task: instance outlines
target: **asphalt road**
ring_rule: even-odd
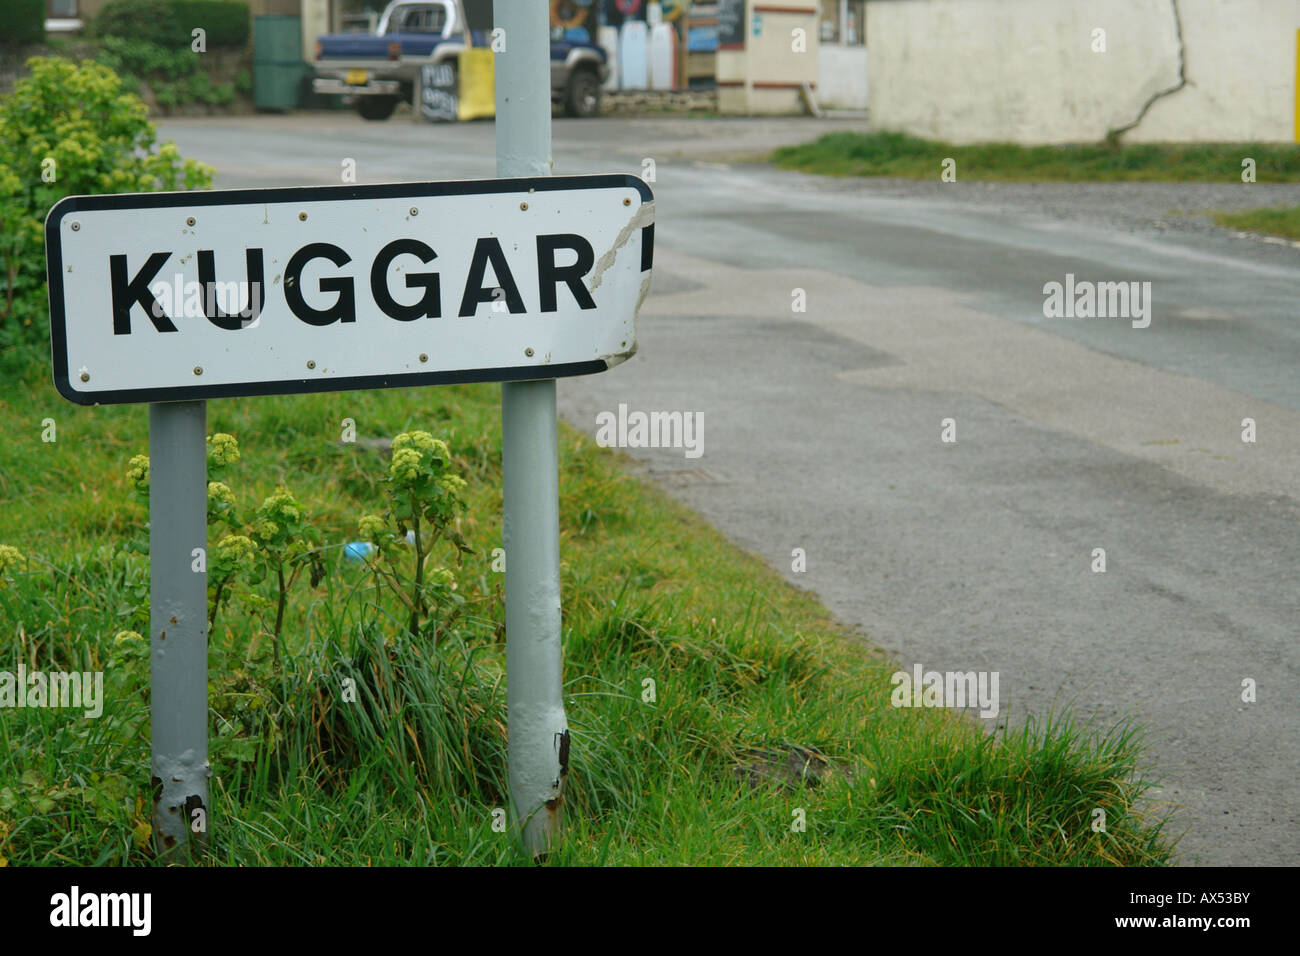
[[[1170,211],[1300,201],[1297,186],[995,186],[937,182],[917,183],[821,180],[738,161],[754,152],[861,121],[630,119],[555,122],[555,173],[634,172],[654,160],[657,215],[654,288],[641,313],[638,356],[606,374],[561,382],[561,412],[592,435],[600,410],[684,410],[704,416],[703,456],[687,459],[681,449],[630,450],[639,465],[743,547],[753,550],[910,669],[1000,672],[1001,722],[1066,704],[1103,725],[1129,714],[1146,724],[1161,798],[1181,806],[1182,863],[1300,864],[1297,755],[1298,491],[1300,484],[1300,251],[1235,235]],[[426,127],[398,119],[373,125],[342,114],[165,121],[160,132],[219,170],[218,187],[338,183],[343,159],[355,159],[359,182],[494,176],[492,124]],[[1044,284],[1069,275],[1085,280],[1151,282],[1150,327],[1119,319],[1044,319]],[[792,548],[806,549],[807,571],[791,572]],[[1242,442],[1242,419],[1255,419],[1257,442]],[[1257,702],[1242,702],[1243,680],[1257,682]],[[942,420],[954,420],[957,441],[941,442]],[[1105,548],[1106,573],[1092,571],[1094,548]],[[791,308],[798,288],[806,295],[806,312]]]

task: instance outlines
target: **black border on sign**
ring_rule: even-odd
[[[305,379],[107,391],[84,393],[72,388],[69,376],[60,225],[64,217],[81,210],[138,209],[246,204],[431,197],[625,187],[634,187],[644,203],[655,199],[647,182],[629,174],[594,175],[329,186],[311,186],[67,196],[52,207],[44,224],[50,306],[51,340],[54,385],[61,396],[82,406],[196,400],[227,397],[309,393],[481,382],[528,381],[597,373],[610,367],[605,359],[553,365],[408,373],[315,380]],[[654,224],[642,228],[641,272],[652,269]]]

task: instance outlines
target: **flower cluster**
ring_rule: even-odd
[[[256,555],[257,548],[255,543],[247,536],[239,535],[228,535],[220,540],[217,544],[217,554],[219,562],[232,569],[238,566],[250,567]]]
[[[209,527],[217,522],[223,521],[230,525],[237,525],[236,499],[232,490],[224,483],[211,480],[208,484],[207,497],[207,511]]]
[[[0,544],[0,588],[5,587],[4,575],[10,568],[25,564],[26,559],[15,546]]]
[[[449,494],[455,495],[469,486],[466,480],[457,475],[448,473],[440,476],[436,479],[436,484]]]
[[[396,481],[402,484],[412,484],[417,481],[420,475],[421,457],[420,453],[413,449],[406,448],[399,450],[395,450],[390,467],[390,476]]]
[[[455,516],[466,508],[460,494],[467,486],[467,482],[457,474],[448,444],[424,431],[412,431],[399,434],[393,440],[388,481],[393,490],[394,514],[400,528],[426,523],[444,530]]]
[[[450,568],[441,567],[427,571],[426,578],[427,583],[432,586],[446,588],[450,590],[457,590],[457,584],[454,574]]]
[[[237,440],[231,435],[224,433],[217,433],[207,437],[207,454],[209,466],[219,469],[234,464],[240,460],[240,455]]]
[[[288,489],[281,488],[265,499],[258,511],[250,530],[251,535],[258,545],[264,547],[285,547],[302,527],[303,515],[301,506]]]
[[[210,506],[224,507],[229,506],[233,507],[235,503],[235,497],[232,491],[226,484],[214,481],[208,483],[208,501]]]
[[[395,537],[384,518],[374,514],[368,514],[362,516],[358,523],[358,528],[362,540],[373,544],[381,548],[385,547],[393,543]]]
[[[441,475],[450,467],[451,459],[450,451],[445,442],[424,431],[413,431],[399,434],[393,439],[390,477],[398,484],[413,490],[425,479],[436,478]]]
[[[136,492],[142,494],[147,494],[149,490],[150,464],[150,458],[146,455],[136,455],[129,460],[126,476]]]
[[[446,463],[450,458],[449,446],[443,441],[432,437],[428,432],[418,430],[412,432],[400,433],[393,439],[392,446],[394,453],[409,448],[422,452],[432,452],[433,456]]]

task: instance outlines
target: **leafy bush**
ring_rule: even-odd
[[[39,42],[44,39],[45,7],[45,0],[0,0],[0,18],[5,24],[4,34],[0,36],[0,44],[9,43],[15,46]]]
[[[102,42],[102,47],[95,59],[119,74],[125,84],[138,88],[138,80],[142,78],[154,79],[159,76],[177,79],[193,74],[199,67],[199,55],[191,51],[188,46],[179,49],[163,46],[147,40],[106,37]]]
[[[47,296],[42,225],[52,205],[67,195],[206,188],[211,187],[212,168],[181,157],[173,142],[158,144],[143,101],[124,91],[121,79],[104,65],[92,62],[75,63],[58,58],[33,58],[26,62],[31,74],[16,83],[11,94],[0,100],[0,349],[17,343],[48,343],[48,326],[36,318],[46,313]]]
[[[189,49],[191,41],[189,31],[184,28],[178,17],[175,3],[170,0],[108,0],[94,18],[92,29],[96,37],[112,37],[149,42],[171,49]]]
[[[250,12],[248,4],[234,0],[108,0],[94,20],[93,28],[96,36],[150,42],[171,50],[191,50],[194,28],[204,29],[207,49],[247,44],[250,30]]]
[[[206,44],[209,49],[220,47],[243,46],[248,42],[251,22],[249,4],[234,0],[172,0],[177,19],[186,37],[191,37],[193,28],[203,28],[206,32]]]
[[[188,48],[172,49],[147,41],[108,37],[96,59],[122,76],[124,86],[139,93],[140,80],[147,81],[158,106],[168,111],[191,102],[211,106],[226,106],[236,98],[234,84],[216,82],[210,74],[200,69],[201,56]]]
[[[233,85],[229,83],[216,83],[209,74],[202,72],[196,72],[185,81],[184,93],[186,101],[203,103],[212,106],[222,106],[227,105],[233,101],[235,95]]]
[[[182,101],[182,85],[178,82],[162,82],[151,85],[156,103],[166,111],[170,111],[180,105]]]

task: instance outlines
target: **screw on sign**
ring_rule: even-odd
[[[609,175],[381,185],[68,197],[52,208],[45,226],[55,381],[59,394],[81,404],[150,403],[151,705],[154,829],[160,852],[201,851],[208,839],[206,571],[192,570],[191,551],[206,542],[206,398],[485,381],[503,381],[503,463],[506,503],[507,601],[512,801],[527,847],[543,853],[555,835],[569,746],[560,693],[555,377],[604,371],[636,352],[636,316],[649,288],[655,208],[650,188],[635,176]],[[516,703],[531,694],[546,698],[544,729],[518,716]],[[506,137],[513,109],[550,107],[517,95],[497,123]],[[498,95],[521,79],[501,62]],[[546,608],[527,607],[542,593]]]

